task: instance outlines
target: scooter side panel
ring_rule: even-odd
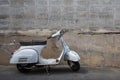
[[[10,63],[13,64],[27,63],[37,63],[38,61],[38,55],[37,51],[36,51],[33,49],[22,49],[24,50],[20,50],[16,52],[15,52],[10,60]]]

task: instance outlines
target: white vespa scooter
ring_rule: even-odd
[[[47,42],[48,41],[36,41],[24,42],[20,42],[21,46],[19,49],[14,52],[10,60],[10,64],[16,64],[17,69],[21,72],[24,73],[28,72],[35,67],[48,66],[55,65],[59,64],[62,59],[63,59],[68,62],[68,64],[73,71],[78,71],[80,69],[80,65],[79,62],[80,58],[78,54],[74,51],[70,50],[63,38],[63,34],[67,31],[65,30],[60,30],[58,31],[54,34],[49,37],[48,38],[48,39],[53,38],[59,37],[58,41],[59,40],[60,40],[62,45],[63,49],[60,55],[57,59],[46,59],[42,57],[40,53],[41,53],[42,50],[45,46]]]

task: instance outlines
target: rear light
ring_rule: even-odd
[[[15,53],[13,52],[10,54],[13,55]]]
[[[12,59],[12,55],[15,53],[11,52],[11,56],[10,56]]]

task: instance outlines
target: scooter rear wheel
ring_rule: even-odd
[[[80,70],[80,66],[79,62],[69,61],[67,61],[68,64],[72,70],[73,71],[79,71]]]
[[[27,73],[31,71],[31,68],[29,67],[32,67],[32,64],[17,64],[16,66],[19,72],[20,71],[22,73]]]

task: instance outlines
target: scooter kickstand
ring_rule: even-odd
[[[44,68],[46,68],[47,75],[50,75],[49,70],[49,66],[48,65]]]

